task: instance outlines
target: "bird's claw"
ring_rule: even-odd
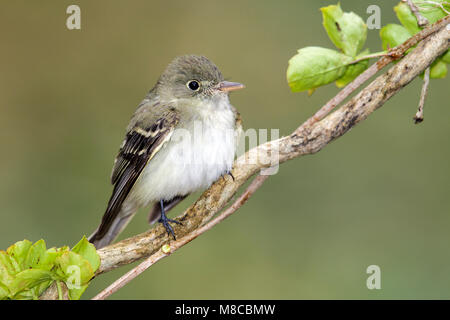
[[[222,175],[223,178],[225,178],[225,175],[229,175],[233,180],[234,182],[235,180],[235,178],[232,173],[230,169],[229,171],[227,171],[223,174]]]
[[[176,220],[167,218],[165,214],[163,215],[161,215],[161,217],[158,221],[163,225],[167,232],[168,236],[172,235],[174,240],[176,240],[175,234],[173,229],[171,225],[170,226],[170,222],[175,223],[179,225],[183,225],[182,223]]]

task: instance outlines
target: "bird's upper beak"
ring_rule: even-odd
[[[222,92],[228,92],[245,88],[245,87],[243,84],[235,82],[223,81],[221,82],[220,82],[218,86],[218,90]]]

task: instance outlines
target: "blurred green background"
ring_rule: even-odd
[[[99,223],[112,189],[109,183],[110,170],[130,116],[168,63],[177,55],[193,53],[206,55],[219,66],[226,77],[246,84],[246,89],[232,95],[231,100],[241,113],[246,128],[280,128],[280,135],[287,135],[339,90],[333,85],[320,88],[310,97],[303,93],[291,93],[285,79],[287,64],[298,48],[310,45],[333,47],[322,26],[319,8],[338,1],[206,1],[91,1],[2,1],[0,7],[0,147],[0,248],[5,249],[11,244],[24,238],[34,241],[44,238],[49,246],[74,245],[84,234],[89,235]],[[425,121],[420,125],[413,124],[422,82],[417,79],[367,120],[317,154],[285,163],[238,213],[146,272],[111,297],[118,299],[309,299],[450,298],[450,234],[450,158],[449,137],[450,133],[449,80],[432,80],[425,108]],[[90,298],[128,270],[128,266],[96,278],[82,298]],[[69,31],[66,27],[66,7],[77,3],[81,8],[81,30]],[[368,290],[366,268],[373,263],[381,268],[381,290]],[[392,9],[397,1],[376,1],[381,9],[381,24],[398,23]],[[353,11],[367,19],[366,9],[374,1],[342,0],[344,11]],[[145,231],[148,227],[144,209],[128,227],[121,238]],[[367,46],[373,53],[382,49],[377,30],[369,30]],[[195,194],[174,210],[177,215],[196,199]]]

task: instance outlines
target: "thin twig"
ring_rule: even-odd
[[[444,1],[439,3],[439,2],[432,1],[428,1],[424,0],[425,1],[420,1],[420,3],[428,4],[432,5],[436,7],[440,7],[448,16],[450,13],[444,6],[445,5],[450,6],[450,2]]]
[[[424,75],[424,80],[421,92],[421,95],[418,110],[414,117],[415,124],[421,123],[424,119],[423,113],[425,100],[428,91],[430,76],[430,67],[429,67],[425,70]]]
[[[330,100],[320,109],[311,117],[296,131],[299,132],[301,128],[306,128],[310,127],[315,123],[321,120],[325,117],[336,107],[341,103],[352,93],[364,83],[390,62],[390,60],[382,58],[376,63],[372,65],[362,73],[355,79],[345,87],[335,96]]]
[[[364,56],[361,57],[356,59],[349,63],[350,64],[355,64],[361,61],[369,59],[378,58],[391,55],[388,53],[390,52],[377,52],[379,53],[375,53]]]
[[[415,16],[417,20],[418,24],[418,26],[422,28],[428,25],[429,23],[428,19],[423,16],[420,12],[416,5],[411,1],[413,0],[406,0],[406,2],[412,12]]]
[[[238,210],[251,196],[263,183],[269,176],[267,175],[258,175],[236,201],[227,209],[215,218],[203,226],[195,230],[191,233],[182,238],[171,243],[169,247],[164,247],[158,252],[148,258],[114,282],[109,286],[93,298],[92,300],[104,300],[124,286],[158,261],[169,255],[196,238],[200,235],[209,230]]]

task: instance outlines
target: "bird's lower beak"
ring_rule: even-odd
[[[228,92],[237,90],[245,88],[245,87],[243,84],[235,82],[223,81],[221,82],[220,82],[218,86],[218,90],[224,92]]]

